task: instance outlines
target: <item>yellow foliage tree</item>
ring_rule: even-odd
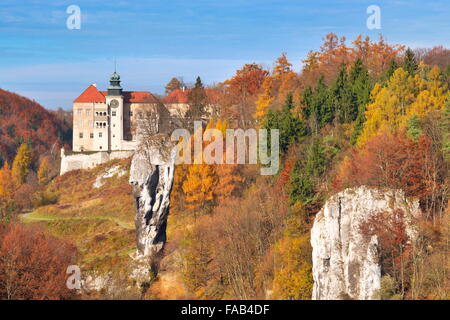
[[[256,111],[253,117],[261,122],[264,118],[266,114],[274,99],[272,95],[273,86],[272,84],[273,78],[269,76],[265,78],[265,79],[262,86],[263,91],[258,97],[258,99],[255,104],[256,104]]]
[[[38,177],[38,183],[42,185],[44,185],[48,183],[49,181],[49,171],[48,162],[46,158],[44,158],[41,163],[40,165],[37,173]]]
[[[309,232],[299,237],[285,237],[279,242],[276,248],[276,260],[278,260],[274,276],[273,288],[274,290],[273,294],[275,299],[292,300],[310,300],[313,286],[311,258],[311,247],[309,243]]]
[[[21,184],[25,183],[27,177],[29,172],[32,159],[32,153],[27,144],[24,143],[20,145],[18,150],[12,166],[12,174],[13,178],[17,181],[17,183]]]
[[[436,67],[428,71],[423,79],[418,75],[411,77],[403,68],[398,68],[390,79],[385,87],[376,84],[372,92],[372,103],[366,106],[366,121],[361,135],[358,140],[358,146],[363,146],[366,141],[381,131],[388,131],[394,133],[401,129],[405,128],[410,118],[415,114],[421,116],[433,111],[439,111],[443,109],[447,97],[444,93],[446,88],[440,80],[440,70]]]
[[[0,171],[0,198],[4,198],[11,197],[14,192],[15,186],[14,181],[12,177],[12,173],[8,163],[9,162],[5,162],[3,167]]]
[[[216,182],[215,173],[212,165],[203,164],[203,163],[201,164],[194,164],[189,167],[186,178],[183,183],[182,188],[184,193],[188,208],[197,211],[201,214],[206,213],[212,204],[214,198],[213,196],[214,186]]]
[[[185,195],[186,207],[201,214],[207,213],[214,201],[214,186],[217,181],[213,165],[204,164],[203,151],[198,154],[194,154],[194,160],[197,159],[194,163],[187,168],[187,173],[182,185],[182,189]],[[202,135],[204,130],[200,129],[190,138],[192,142],[194,139],[194,135]],[[207,128],[211,128],[211,122]],[[197,162],[200,164],[195,164]]]
[[[403,127],[407,122],[414,114],[420,117],[425,115],[430,112],[435,111],[439,112],[443,110],[448,95],[445,94],[447,87],[441,80],[440,68],[434,67],[425,74],[425,80],[421,80],[420,84],[421,90],[420,92],[408,111],[407,116],[402,123]]]
[[[11,170],[9,166],[8,162],[5,162],[3,168],[0,169],[0,220],[6,219],[9,215],[14,209],[15,205],[13,200],[13,196],[16,189],[16,186],[13,179]]]
[[[235,196],[240,186],[245,180],[242,176],[239,171],[239,166],[235,164],[226,164],[226,152],[235,152],[235,150],[226,150],[226,147],[224,143],[223,163],[220,165],[215,165],[214,168],[217,181],[214,188],[214,196],[217,201],[222,201],[230,197]],[[224,137],[226,136],[226,130],[228,127],[228,122],[224,121],[218,120],[215,126],[215,128],[221,131]]]

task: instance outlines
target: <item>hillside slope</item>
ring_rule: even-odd
[[[77,170],[58,177],[49,184],[46,190],[48,194],[56,195],[57,203],[41,207],[30,213],[22,215],[22,222],[29,224],[38,224],[53,235],[73,242],[79,251],[79,257],[78,262],[82,272],[108,273],[115,268],[120,269],[129,264],[131,260],[130,255],[135,252],[135,230],[133,220],[135,215],[131,193],[131,188],[128,182],[130,159],[115,160],[90,170]],[[110,176],[102,179],[97,179],[109,171]],[[97,183],[98,188],[93,187]]]
[[[71,137],[71,131],[69,126],[58,118],[56,114],[46,109],[39,104],[15,93],[0,89],[0,164],[5,160],[11,162],[20,143],[25,142],[30,142],[34,150],[39,154],[53,149],[58,150],[57,148],[70,143]]]

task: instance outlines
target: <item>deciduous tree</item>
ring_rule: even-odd
[[[23,143],[19,148],[16,156],[13,163],[12,168],[12,174],[14,179],[20,184],[26,183],[25,182],[29,172],[32,159],[32,153],[27,144]]]
[[[37,173],[38,176],[38,180],[39,184],[44,185],[48,183],[49,181],[49,170],[47,158],[45,158],[42,160]]]
[[[24,300],[35,299],[39,300],[48,299],[71,299],[76,297],[76,291],[68,289],[66,285],[67,276],[66,271],[68,266],[75,264],[76,250],[73,245],[58,239],[48,236],[41,232],[30,227],[25,227],[19,224],[11,223],[1,227],[0,236],[0,298],[10,300]]]

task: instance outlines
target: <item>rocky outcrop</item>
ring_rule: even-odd
[[[156,263],[166,241],[166,228],[169,211],[170,198],[170,194],[173,182],[175,149],[167,136],[161,135],[156,135],[151,143],[146,144],[145,150],[137,150],[132,160],[130,171],[130,183],[133,188],[133,195],[135,202],[136,214],[135,218],[137,249],[136,259],[150,264],[154,273],[156,273]]]
[[[106,180],[115,176],[116,174],[119,178],[120,177],[126,174],[128,172],[119,165],[117,165],[110,168],[108,169],[104,172],[97,176],[95,181],[93,184],[93,188],[96,189],[100,188],[105,184]]]
[[[384,211],[390,211],[401,209],[405,214],[405,221],[411,237],[414,232],[410,222],[412,217],[420,214],[418,200],[406,199],[403,192],[399,190],[382,191],[365,187],[348,189],[331,197],[316,216],[311,233],[311,243],[313,250],[313,273],[314,283],[312,299],[321,300],[356,299],[362,300],[371,299],[377,299],[377,293],[380,287],[381,275],[378,253],[378,240],[376,235],[368,238],[361,235],[361,225],[373,214]]]

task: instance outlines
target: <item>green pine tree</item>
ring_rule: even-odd
[[[386,81],[390,79],[396,70],[400,67],[396,60],[394,59],[392,59],[389,63],[388,68],[383,78],[384,81]]]
[[[402,67],[406,71],[411,75],[413,76],[417,73],[418,69],[418,64],[414,53],[409,47],[405,53],[405,56]]]
[[[307,130],[305,122],[292,112],[294,107],[293,98],[292,94],[288,94],[286,100],[286,101],[281,110],[271,110],[267,113],[265,122],[263,127],[270,132],[270,129],[278,129],[280,132],[280,139],[279,144],[281,152],[286,152],[291,144],[301,141],[303,137],[307,135]]]
[[[415,114],[409,119],[407,129],[407,135],[413,140],[417,142],[422,130],[421,129],[420,125],[420,121],[417,115]]]
[[[368,70],[363,64],[359,58],[353,66],[350,72],[349,76],[349,80],[351,88],[353,99],[354,106],[358,114],[359,110],[359,107],[367,105],[370,101],[370,95],[373,88],[372,82],[371,82]],[[357,117],[355,116],[353,120]]]
[[[334,107],[336,111],[338,120],[341,123],[348,123],[353,121],[356,116],[357,112],[357,108],[353,100],[352,93],[345,64],[342,64],[337,77],[331,90],[333,102]]]
[[[365,67],[360,59],[358,59],[353,66],[350,72],[349,78],[351,85],[353,104],[354,108],[356,108],[356,114],[353,119],[355,122],[352,133],[350,143],[355,144],[358,138],[362,131],[365,120],[365,116],[366,106],[370,101],[370,95],[373,88],[373,85],[369,75],[368,69]]]
[[[188,98],[189,108],[186,114],[186,116],[191,118],[195,120],[199,120],[206,116],[206,100],[207,96],[202,82],[200,77],[197,77],[196,82],[194,88],[190,90],[188,94]]]
[[[309,204],[317,199],[317,195],[315,189],[315,184],[319,182],[325,172],[326,169],[329,162],[326,155],[325,147],[319,137],[315,137],[310,146],[306,155],[306,161],[299,159],[294,166],[291,173],[290,182],[290,188],[289,193],[291,204],[294,204],[300,202],[305,205]]]

